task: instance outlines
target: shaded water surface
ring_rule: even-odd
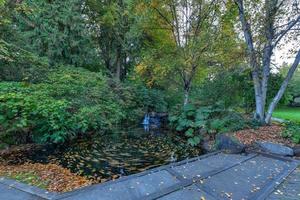
[[[92,139],[82,140],[72,144],[66,147],[62,147],[50,153],[45,150],[36,154],[38,156],[30,158],[36,162],[47,162],[56,163],[71,170],[71,171],[87,177],[96,181],[97,182],[103,182],[108,180],[115,179],[121,176],[128,175],[143,171],[152,168],[188,158],[197,156],[201,154],[201,150],[188,146],[179,136],[166,131],[159,130],[147,132],[139,128],[137,128],[130,131],[121,131],[117,133],[93,137]]]

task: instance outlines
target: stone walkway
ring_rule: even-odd
[[[46,199],[67,200],[138,200],[142,199],[179,200],[183,199],[188,200],[214,200],[231,199],[235,200],[248,199],[259,200],[266,199],[270,200],[283,198],[286,199],[300,199],[300,170],[296,169],[299,164],[299,162],[286,158],[279,157],[267,154],[256,153],[240,154],[227,154],[220,152],[209,154],[192,159],[164,166],[109,182],[91,186],[63,194],[47,193],[42,190],[34,191],[33,187],[27,192],[14,185],[9,189],[6,180],[0,181],[0,191],[5,191],[0,193],[0,199],[11,200],[20,199],[25,200],[29,199],[38,200]]]

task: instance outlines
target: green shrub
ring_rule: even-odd
[[[132,84],[116,83],[105,77],[100,73],[91,72],[80,68],[62,67],[51,69],[46,75],[47,79],[40,83],[0,82],[0,122],[2,131],[0,139],[11,142],[13,141],[17,143],[32,142],[44,143],[49,142],[59,143],[90,132],[104,132],[125,124],[137,124],[149,106],[157,110],[165,105],[163,97],[158,97],[162,94],[157,90],[150,90],[142,86],[136,87]]]
[[[293,141],[294,142],[299,144],[300,142],[300,124],[298,123],[297,123],[290,122],[285,125],[285,129],[282,133],[283,136],[287,138],[291,138]]]
[[[71,115],[67,111],[69,105],[67,101],[54,99],[41,92],[35,92],[28,88],[24,84],[16,83],[9,83],[11,89],[12,90],[4,94],[1,90],[0,97],[0,122],[2,127],[5,131],[4,135],[8,136],[13,135],[17,139],[19,143],[29,141],[44,142],[50,140],[54,142],[59,142],[64,140],[67,136],[65,130],[71,125],[67,122]]]
[[[169,120],[170,120],[172,126],[179,132],[183,132],[188,141],[190,145],[194,146],[200,143],[203,133],[214,134],[222,132],[236,131],[245,127],[246,123],[243,117],[239,114],[231,110],[225,109],[224,104],[220,103],[212,106],[204,106],[197,108],[195,105],[189,104],[183,107],[183,109],[179,112],[170,116]]]

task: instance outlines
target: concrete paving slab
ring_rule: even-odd
[[[70,197],[62,198],[65,200],[82,200],[87,199],[100,200],[121,200],[138,199],[144,196],[152,195],[154,192],[158,192],[170,187],[179,183],[177,179],[166,171],[163,170],[158,172],[149,174],[131,179],[123,181],[117,182],[114,184],[105,185],[104,187],[101,185],[94,187],[87,188],[79,193],[77,192],[69,193]]]
[[[44,199],[52,199],[56,197],[57,195],[57,193],[51,192],[46,191],[48,190],[38,188],[38,187],[33,186],[19,182],[15,180],[4,178],[0,178],[0,184],[5,185],[10,187],[7,188],[13,188],[17,190],[17,191],[21,191],[25,193],[31,194],[35,196],[38,196]]]
[[[226,167],[227,166],[240,162],[244,159],[249,157],[253,155],[254,154],[248,155],[232,154],[228,154],[220,153],[215,155],[208,157],[204,159],[200,159],[189,163],[174,167],[173,170],[180,174],[183,178],[190,179],[194,177],[200,177],[209,172]]]
[[[0,199],[3,200],[44,200],[46,199],[27,193],[28,192],[24,192],[0,183]]]
[[[184,188],[162,197],[157,200],[161,200],[197,200],[215,200],[212,196],[200,190],[197,186],[193,185],[190,186],[185,188]]]
[[[273,181],[283,172],[291,165],[287,162],[270,158],[261,156],[256,157],[230,169],[218,174],[203,181],[202,187],[218,196],[218,199],[230,199],[234,200],[247,199],[253,199],[257,192],[261,192],[267,184]]]
[[[290,175],[283,183],[278,186],[266,200],[299,200],[300,198],[300,167],[290,174]]]

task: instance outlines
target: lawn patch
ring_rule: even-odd
[[[287,120],[295,122],[300,122],[300,108],[298,107],[286,107],[282,108],[279,108],[274,111],[273,116],[274,117]]]

